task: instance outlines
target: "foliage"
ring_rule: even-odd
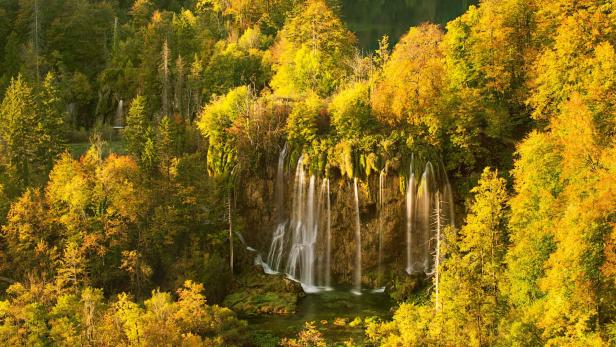
[[[383,37],[373,55],[359,52],[355,38],[340,17],[338,0],[185,0],[162,1],[2,0],[0,4],[0,273],[0,345],[243,345],[246,326],[227,309],[208,305],[205,301],[226,302],[241,311],[291,312],[298,294],[274,280],[262,291],[234,276],[228,266],[234,230],[261,244],[253,203],[267,207],[275,165],[285,141],[290,151],[283,164],[287,176],[301,157],[312,175],[331,178],[334,202],[340,204],[339,190],[349,178],[358,179],[369,194],[361,212],[362,223],[371,223],[380,210],[374,203],[375,173],[384,172],[405,189],[412,157],[441,163],[453,183],[455,202],[468,201],[464,226],[444,230],[438,279],[439,297],[420,278],[407,277],[389,282],[388,291],[401,304],[390,322],[366,322],[369,343],[388,345],[604,345],[616,342],[616,146],[616,45],[614,5],[608,0],[483,0],[443,28],[429,23],[411,28],[390,51],[389,37]],[[285,345],[324,345],[323,336],[312,323],[295,338],[282,341]],[[90,134],[93,146],[79,159],[64,152],[67,140],[83,142]],[[252,272],[247,254],[239,253],[236,270]],[[114,154],[103,138],[124,149]],[[392,193],[389,198],[395,208],[402,197]],[[119,139],[112,126],[126,125]],[[267,212],[257,221],[269,223]],[[262,335],[264,343],[278,340]]]
[[[308,0],[296,10],[294,17],[287,21],[280,34],[281,38],[278,49],[279,54],[275,68],[276,72],[270,84],[279,96],[294,97],[303,95],[308,92],[313,92],[322,97],[330,95],[348,75],[350,70],[345,60],[349,59],[352,53],[355,40],[353,35],[323,0]]]
[[[343,138],[349,139],[356,138],[370,129],[374,122],[371,112],[369,94],[369,86],[365,83],[357,83],[339,92],[333,99],[330,104],[331,122],[337,133]]]
[[[143,306],[133,302],[127,294],[122,293],[114,300],[107,303],[101,290],[87,287],[75,294],[66,294],[50,300],[46,291],[40,286],[25,287],[20,284],[15,284],[8,289],[9,295],[5,301],[0,301],[0,316],[4,317],[0,330],[0,341],[12,345],[52,344],[57,345],[87,344],[114,345],[150,345],[183,344],[210,346],[220,345],[239,346],[244,344],[246,337],[243,332],[246,323],[237,319],[230,310],[214,305],[207,305],[203,293],[203,285],[187,281],[178,291],[178,298],[175,302],[169,293],[153,291],[151,297],[145,301]]]
[[[325,347],[326,343],[322,336],[322,333],[317,330],[314,322],[305,322],[305,329],[298,333],[297,339],[284,339],[281,341],[281,345],[287,347],[298,347],[302,346],[317,347]]]
[[[0,122],[4,123],[0,130],[0,152],[2,156],[0,163],[10,175],[15,186],[21,189],[43,181],[55,158],[61,152],[63,117],[58,106],[59,100],[53,84],[53,76],[49,75],[46,79],[41,95],[42,105],[37,104],[37,97],[31,86],[20,76],[12,80],[0,107]]]
[[[248,112],[252,97],[250,89],[246,85],[232,90],[226,95],[216,100],[203,109],[200,118],[198,122],[198,126],[202,133],[208,140],[209,144],[208,153],[208,170],[212,173],[221,174],[226,173],[230,173],[233,169],[234,162],[237,155],[235,148],[235,139],[229,131],[234,121]]]

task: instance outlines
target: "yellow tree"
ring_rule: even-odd
[[[308,91],[313,91],[323,97],[331,94],[351,72],[348,61],[352,56],[356,40],[354,36],[326,3],[324,0],[307,0],[297,11],[295,16],[287,21],[280,34],[281,40],[272,50],[277,62],[275,67],[276,73],[272,79],[271,84],[277,95],[288,97],[294,97],[302,95]]]
[[[407,124],[416,127],[422,127],[430,135],[434,136],[439,126],[438,112],[439,100],[445,86],[445,70],[444,57],[440,46],[443,38],[443,32],[438,26],[426,24],[421,26],[412,28],[395,47],[391,57],[384,66],[382,76],[376,85],[372,98],[372,105],[379,120],[384,124],[393,125]]]

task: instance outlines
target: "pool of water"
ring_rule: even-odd
[[[361,295],[353,294],[350,288],[336,288],[336,289],[315,294],[308,294],[299,302],[296,314],[289,316],[262,316],[244,318],[248,321],[250,330],[269,334],[280,337],[296,337],[297,333],[303,329],[306,322],[314,322],[329,343],[341,343],[351,338],[356,342],[362,343],[364,335],[363,325],[352,326],[348,324],[358,317],[364,320],[368,317],[376,317],[383,320],[391,318],[394,302],[384,293],[377,293],[370,290],[362,291]],[[347,320],[345,325],[340,324],[342,320]],[[338,320],[338,326],[334,323]]]
[[[478,0],[342,0],[342,15],[351,30],[356,33],[362,48],[366,50],[372,50],[378,48],[378,40],[384,35],[389,35],[391,44],[396,43],[404,33],[408,31],[410,27],[425,22],[430,22],[444,25],[449,21],[464,13],[470,5],[477,4]]]

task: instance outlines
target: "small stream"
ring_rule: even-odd
[[[263,316],[244,318],[248,321],[250,330],[260,333],[289,338],[296,337],[298,332],[304,328],[305,322],[315,322],[318,330],[322,332],[328,343],[336,344],[345,342],[352,338],[354,342],[361,345],[364,339],[364,328],[362,323],[354,327],[349,325],[357,316],[363,320],[368,317],[376,317],[382,320],[391,319],[391,309],[395,303],[384,293],[377,293],[367,290],[362,291],[362,295],[353,294],[350,288],[336,288],[335,290],[316,294],[308,294],[299,302],[296,314],[291,316]],[[334,324],[335,320],[347,320],[345,325]]]

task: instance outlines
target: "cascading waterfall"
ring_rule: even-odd
[[[325,245],[324,256],[325,260],[320,270],[323,275],[322,282],[327,289],[331,289],[331,211],[330,188],[330,182],[328,178],[325,178],[322,183],[320,198],[320,204],[324,205],[325,213],[326,213],[325,220]]]
[[[113,121],[113,127],[116,128],[123,128],[124,120],[124,104],[123,100],[120,100],[116,111],[115,118]]]
[[[416,271],[416,258],[413,253],[413,249],[417,249],[413,239],[413,230],[415,222],[416,189],[417,184],[412,166],[411,167],[411,172],[407,188],[406,197],[406,218],[407,224],[406,233],[406,241],[407,261],[406,272],[410,274]]]
[[[384,171],[381,171],[379,177],[378,207],[378,262],[377,287],[380,287],[382,283],[383,271],[383,208],[384,204],[383,199],[383,190],[384,180],[386,175]]]
[[[307,174],[301,157],[298,163],[295,182],[292,216],[289,226],[292,232],[289,254],[287,260],[286,272],[289,277],[300,282],[305,292],[319,292],[329,279],[329,270],[327,269],[327,274],[323,275],[323,266],[318,266],[317,261],[318,246],[321,222],[321,211],[324,207],[324,194],[315,195],[317,177],[313,175],[307,180]]]
[[[452,190],[444,170],[439,168],[440,175],[436,175],[432,164],[427,162],[420,181],[416,183],[414,170],[412,166],[406,195],[407,217],[407,273],[421,272],[432,274],[436,265],[434,254],[439,240],[435,239],[445,224],[454,225],[454,216]]]
[[[430,271],[430,261],[431,263],[430,251],[432,224],[431,226],[432,202],[432,193],[433,195],[432,186],[433,172],[431,163],[428,162],[421,179],[417,194],[417,230],[419,235],[418,239],[420,243],[419,248],[422,252],[422,256],[421,269],[426,273]]]
[[[288,149],[286,143],[279,156],[275,187],[275,194],[276,228],[275,228],[267,259],[268,268],[272,271],[276,273],[280,271],[280,265],[282,260],[284,247],[287,222],[284,211],[284,165]]]
[[[361,234],[361,226],[359,208],[358,186],[357,181],[357,177],[354,180],[354,192],[355,214],[355,242],[356,244],[354,269],[353,274],[353,292],[358,295],[361,294],[361,282],[362,270],[361,266],[362,257]]]
[[[258,254],[254,262],[263,266],[264,272],[272,274],[284,272],[288,277],[301,283],[305,292],[317,292],[331,289],[332,283],[332,220],[330,182],[328,178],[320,178],[310,174],[302,156],[298,159],[291,195],[291,205],[288,212],[285,208],[285,164],[289,149],[285,146],[279,155],[277,172],[275,179],[275,225],[266,261]],[[412,159],[406,194],[406,272],[410,274],[421,272],[432,275],[439,261],[436,248],[444,225],[454,225],[454,216],[452,190],[442,164],[435,167],[428,161],[421,172]],[[352,235],[355,245],[352,263],[352,291],[359,295],[362,291],[362,242],[358,179],[354,178],[352,185],[353,192],[354,222]],[[384,240],[385,206],[384,192],[387,173],[381,170],[378,181],[378,192],[376,204],[378,241],[378,265],[376,277],[377,288],[373,292],[381,292],[383,284],[385,238]]]

